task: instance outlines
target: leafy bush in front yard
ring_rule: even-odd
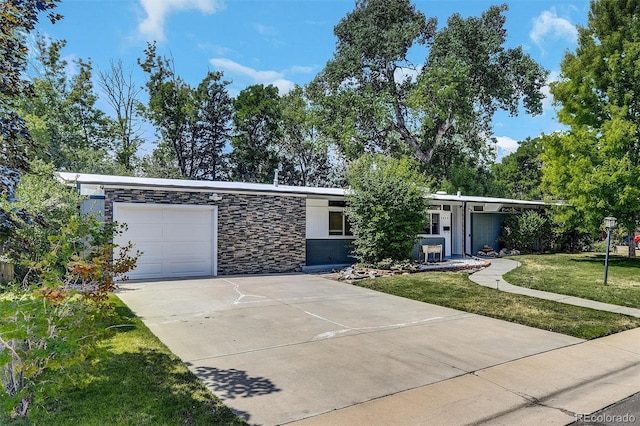
[[[0,293],[0,371],[2,408],[18,416],[26,416],[31,403],[42,403],[47,396],[55,395],[57,388],[67,380],[76,380],[78,376],[73,368],[94,348],[96,342],[107,333],[106,325],[111,314],[108,296],[115,288],[114,280],[122,277],[135,266],[139,253],[131,254],[132,246],[120,247],[119,255],[113,256],[115,245],[111,242],[118,231],[117,225],[105,225],[90,217],[82,218],[77,216],[71,218],[62,228],[59,235],[51,235],[47,238],[50,243],[49,251],[43,254],[41,258],[31,260],[23,256],[21,260],[27,271],[22,281],[15,283]]]
[[[349,166],[347,177],[350,189],[347,214],[355,237],[354,246],[354,254],[361,262],[376,264],[384,259],[399,260],[409,258],[417,236],[421,232],[425,219],[426,202],[424,197],[426,185],[425,179],[418,171],[414,163],[407,158],[399,159],[389,158],[379,154],[363,156]]]
[[[551,228],[547,217],[533,210],[528,210],[521,213],[508,215],[505,218],[502,227],[501,234],[498,241],[508,249],[515,249],[521,252],[528,253],[534,251],[542,251],[548,244],[551,238]]]

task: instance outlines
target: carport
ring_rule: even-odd
[[[410,390],[524,357],[581,342],[575,338],[389,295],[312,275],[289,274],[281,275],[221,277],[189,280],[125,283],[119,296],[149,327],[226,404],[252,424],[283,424]]]

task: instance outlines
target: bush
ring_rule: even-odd
[[[349,187],[347,213],[355,238],[354,245],[354,254],[359,261],[374,264],[386,259],[397,261],[409,258],[417,236],[422,230],[425,219],[426,202],[424,197],[426,184],[424,177],[418,172],[415,164],[407,158],[399,159],[388,158],[381,155],[365,155],[349,166],[347,177]]]
[[[606,253],[607,241],[605,240],[603,241],[599,241],[595,242],[591,245],[591,249],[593,252],[600,253]],[[610,245],[610,251],[612,251],[612,247]]]
[[[49,249],[34,259],[28,259],[28,252],[21,255],[22,266],[27,270],[23,280],[0,293],[0,371],[2,408],[18,416],[26,416],[30,405],[35,402],[41,402],[48,396],[54,396],[61,383],[79,378],[73,368],[94,348],[95,342],[107,332],[106,327],[111,311],[107,301],[109,293],[115,289],[114,279],[125,278],[125,274],[135,266],[139,253],[131,254],[131,244],[119,248],[119,254],[114,256],[113,236],[120,230],[116,225],[99,223],[94,217],[70,217],[68,224],[62,226],[59,235],[48,235]]]
[[[544,216],[536,211],[529,210],[518,214],[507,215],[503,223],[500,237],[497,240],[508,249],[515,249],[524,253],[528,253],[536,250],[541,251],[549,244],[552,237],[548,219]]]

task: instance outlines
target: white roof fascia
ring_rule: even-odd
[[[105,175],[64,172],[56,172],[57,177],[64,183],[71,184],[101,185],[105,187],[115,188],[138,189],[144,187],[163,190],[186,190],[208,192],[206,191],[216,192],[262,194],[276,194],[284,196],[304,196],[337,197],[342,198],[347,195],[348,190],[340,188],[308,187],[251,183],[196,180],[167,179],[139,177]],[[550,204],[543,201],[533,201],[499,198],[468,196],[448,194],[432,194],[426,196],[429,200],[445,202],[494,203],[529,206],[545,206]]]
[[[107,187],[137,189],[146,187],[156,189],[176,190],[181,189],[186,190],[232,192],[264,194],[279,194],[284,196],[293,195],[344,196],[345,191],[340,188],[301,187],[295,186],[247,183],[239,182],[206,181],[192,180],[165,179],[121,176],[101,175],[64,172],[57,172],[58,178],[63,182],[69,184],[81,184],[101,185]]]
[[[455,201],[475,203],[489,203],[512,204],[535,206],[544,206],[548,204],[543,201],[532,201],[512,199],[499,198],[487,197],[465,196],[435,194],[431,194],[427,196],[430,200],[441,201]]]

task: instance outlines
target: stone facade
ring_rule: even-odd
[[[113,202],[195,205],[218,205],[218,275],[235,274],[276,273],[298,271],[305,262],[305,222],[306,218],[305,197],[242,194],[217,192],[223,199],[219,201],[209,200],[209,192],[200,192],[133,189],[105,189],[105,219],[110,222],[113,218]]]

